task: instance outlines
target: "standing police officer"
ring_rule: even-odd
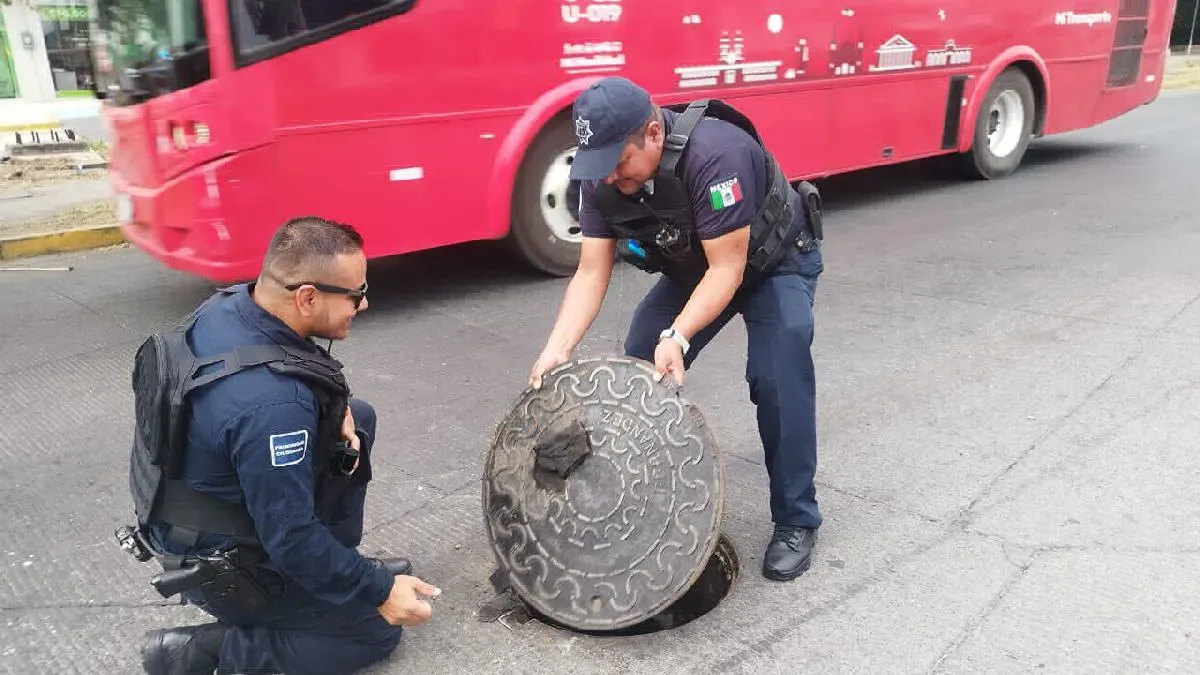
[[[406,559],[369,559],[358,552],[376,421],[375,410],[365,401],[350,398],[338,364],[313,339],[344,340],[357,313],[366,309],[366,264],[360,236],[351,227],[308,216],[285,223],[272,238],[258,281],[218,292],[176,329],[148,340],[139,351],[133,376],[139,418],[131,464],[131,487],[139,520],[135,545],[126,531],[124,545],[159,558],[165,571],[154,584],[165,597],[178,593],[219,620],[215,623],[147,632],[141,647],[143,666],[148,673],[349,673],[388,657],[400,643],[402,626],[420,625],[431,617],[431,606],[421,597],[441,592],[412,575]],[[179,371],[188,405],[180,406],[171,372]],[[154,428],[186,418],[186,431]],[[173,433],[183,456],[171,456]]]
[[[791,580],[806,571],[822,518],[815,497],[816,448],[814,367],[810,350],[814,332],[813,299],[821,270],[819,197],[812,186],[802,182],[797,195],[745,116],[720,101],[698,101],[680,112],[654,106],[647,92],[627,79],[609,76],[580,93],[572,110],[579,147],[570,176],[581,181],[579,217],[583,238],[579,267],[568,287],[557,321],[530,375],[530,386],[539,387],[543,373],[568,359],[599,312],[611,278],[616,253],[639,268],[664,274],[636,309],[625,345],[626,354],[654,363],[660,376],[670,373],[682,384],[684,371],[734,314],[741,313],[748,332],[747,380],[757,416],[769,479],[774,533],[764,557],[762,574],[770,580]]]

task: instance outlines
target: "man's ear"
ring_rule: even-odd
[[[295,292],[293,300],[297,310],[304,316],[310,316],[315,311],[316,299],[316,290],[310,286],[302,286]]]
[[[665,140],[665,136],[663,124],[656,120],[650,122],[647,128],[647,139],[652,145],[661,146]]]

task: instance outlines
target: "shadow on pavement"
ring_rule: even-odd
[[[1030,169],[1077,162],[1098,158],[1124,154],[1136,151],[1142,146],[1137,143],[1092,142],[1071,139],[1055,138],[1034,142],[1022,163],[1022,169]]]
[[[810,181],[819,188],[825,210],[831,213],[846,209],[853,209],[882,204],[894,198],[935,193],[953,188],[965,181],[956,177],[939,157],[850,172]]]
[[[812,181],[821,191],[824,205],[829,212],[881,205],[892,199],[931,195],[983,182],[964,177],[954,168],[952,157],[943,156],[851,172]],[[1054,138],[1045,140],[1036,140],[1030,147],[1021,165],[1013,175],[1003,180],[1019,180],[1025,172],[1043,167],[1085,160],[1092,157],[1130,152],[1137,149],[1137,143],[1102,143]]]

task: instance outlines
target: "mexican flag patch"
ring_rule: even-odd
[[[731,206],[739,202],[743,197],[739,179],[735,177],[726,181],[709,186],[711,204],[714,211],[718,211]]]

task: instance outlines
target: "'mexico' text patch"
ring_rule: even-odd
[[[308,430],[300,430],[294,432],[270,435],[269,442],[272,466],[281,467],[299,464],[304,458],[306,453],[308,438]]]
[[[729,179],[709,186],[709,195],[712,208],[715,212],[732,206],[741,201],[743,196],[741,186],[738,178],[734,177]]]

